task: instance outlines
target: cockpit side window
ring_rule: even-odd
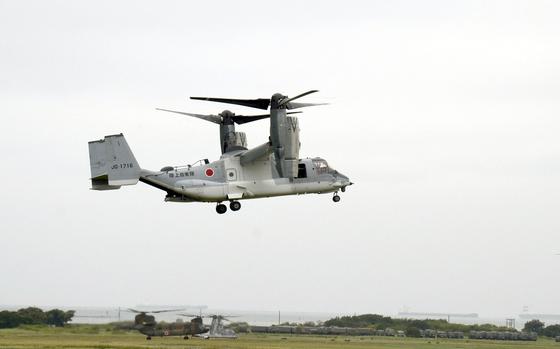
[[[313,162],[314,167],[318,175],[327,173],[329,172],[329,168],[328,164],[325,160],[321,159],[314,159]]]

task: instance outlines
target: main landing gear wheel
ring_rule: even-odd
[[[232,201],[229,206],[232,211],[238,211],[241,207],[241,206],[240,202],[236,201]]]
[[[334,202],[339,202],[341,198],[336,194],[335,194],[332,199]]]
[[[146,339],[147,340],[151,340],[152,339],[151,336],[147,336]]]
[[[184,340],[188,340],[190,338],[188,336],[184,336],[183,338]]]
[[[227,209],[227,206],[223,204],[218,204],[216,207],[216,211],[218,214],[222,214],[226,213]]]

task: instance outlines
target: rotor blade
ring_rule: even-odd
[[[265,99],[261,98],[257,99],[233,99],[223,98],[201,97],[190,97],[190,99],[195,100],[199,100],[216,102],[239,105],[249,107],[266,110],[270,103],[270,99]]]
[[[290,102],[297,99],[310,94],[315,93],[320,91],[318,90],[310,90],[294,97],[286,99],[281,102],[282,105],[286,105]]]
[[[124,310],[129,311],[135,313],[145,313],[145,312],[137,310],[130,308],[128,308]]]
[[[177,315],[181,316],[190,317],[200,317],[200,315],[196,314],[192,314],[178,313]]]
[[[238,124],[242,124],[251,122],[259,120],[270,117],[270,114],[262,114],[260,115],[253,115],[249,116],[241,115],[234,115],[233,117],[233,121]],[[285,114],[292,114],[303,113],[298,111],[299,112],[288,112]]]
[[[222,119],[219,115],[215,115],[209,114],[211,115],[206,115],[190,113],[183,112],[171,110],[156,108],[156,110],[170,112],[185,115],[194,117],[198,118],[215,123],[220,124],[222,120]]]
[[[238,315],[211,315],[214,317],[221,318],[219,319],[224,319],[230,321],[229,318],[241,317]]]
[[[248,123],[270,117],[270,114],[264,114],[260,115],[247,116],[241,115],[234,115],[232,118],[235,123],[240,124]]]
[[[315,106],[324,105],[328,105],[328,103],[303,103],[291,102],[287,104],[286,103],[286,108],[289,109],[295,109],[304,107]]]
[[[186,309],[167,309],[165,310],[161,310],[147,311],[147,313],[155,313],[153,314],[157,313],[172,312],[181,311]]]

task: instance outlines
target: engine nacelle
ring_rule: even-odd
[[[285,129],[283,133],[284,138],[282,142],[284,151],[283,154],[282,165],[284,176],[289,178],[293,178],[297,177],[298,171],[299,153],[300,149],[299,132],[300,132],[298,119],[295,117],[287,116],[286,118]]]
[[[220,125],[220,142],[222,154],[234,150],[247,150],[247,138],[245,132],[235,132],[235,126],[233,123],[231,124]]]
[[[232,145],[237,147],[248,148],[247,139],[246,134],[243,132],[234,132],[234,136],[232,137],[233,139],[231,143]]]

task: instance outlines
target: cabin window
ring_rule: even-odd
[[[306,164],[305,163],[301,163],[299,164],[298,165],[298,173],[297,178],[307,178]]]
[[[233,168],[231,168],[226,170],[227,176],[227,180],[229,181],[233,181],[237,180],[237,173],[235,169]]]

